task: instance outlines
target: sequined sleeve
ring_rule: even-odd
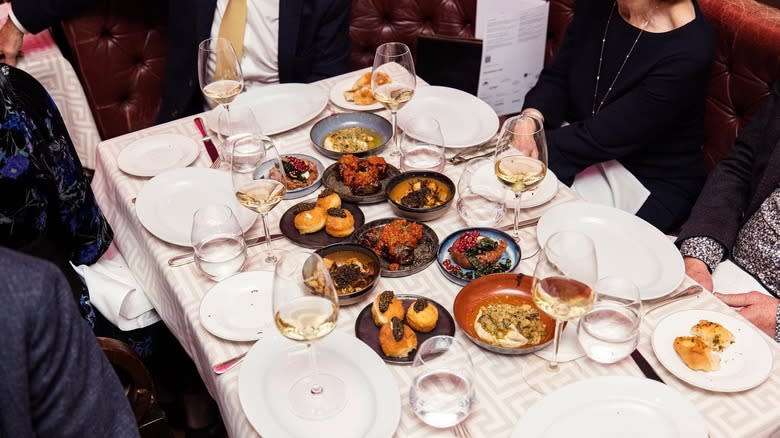
[[[706,264],[711,272],[713,271],[723,258],[724,254],[724,248],[720,243],[709,237],[697,236],[686,239],[682,243],[680,249],[681,254],[685,257],[692,257],[700,260]]]

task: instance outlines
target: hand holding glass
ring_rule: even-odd
[[[241,228],[231,209],[225,205],[211,205],[198,209],[193,216],[191,238],[196,266],[207,276],[213,280],[218,281],[228,277],[243,269],[246,259],[246,246]]]
[[[504,216],[506,208],[505,197],[506,193],[505,189],[493,176],[493,158],[485,157],[472,160],[466,166],[458,182],[457,189],[458,196],[456,207],[462,219],[470,226],[492,227],[498,224]]]
[[[445,165],[445,154],[444,139],[438,121],[430,116],[422,116],[412,120],[403,135],[403,139],[400,145],[401,154],[400,167],[401,171],[426,171],[443,172]]]
[[[372,71],[371,87],[376,100],[391,112],[391,119],[394,139],[396,146],[390,155],[397,157],[400,153],[400,139],[397,134],[397,112],[413,97],[416,84],[416,76],[414,63],[409,46],[399,42],[389,42],[379,46],[376,51]]]
[[[290,389],[288,396],[290,407],[295,414],[305,419],[323,419],[334,415],[343,409],[346,399],[344,383],[336,376],[319,372],[311,344],[315,341],[327,335],[335,328],[339,311],[338,296],[327,268],[322,258],[308,251],[298,251],[281,254],[275,268],[272,301],[274,320],[281,334],[292,340],[305,343],[307,347],[310,367],[310,373],[296,382]]]

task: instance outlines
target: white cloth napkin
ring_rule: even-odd
[[[635,215],[647,199],[650,193],[635,176],[616,160],[609,161],[595,164],[588,167],[576,175],[571,188],[577,192],[587,201],[617,208]]]
[[[84,280],[90,293],[90,301],[103,316],[122,331],[129,331],[145,327],[160,321],[160,317],[130,271],[123,257],[112,243],[108,250],[97,262],[90,266],[84,265],[77,266],[71,265]]]
[[[758,291],[771,296],[771,295],[756,279],[730,260],[725,260],[717,266],[712,275],[713,283],[713,287],[716,292],[727,294],[741,293],[753,291]]]

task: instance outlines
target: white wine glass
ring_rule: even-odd
[[[389,42],[379,46],[376,51],[372,71],[371,86],[375,99],[391,112],[391,119],[395,148],[391,151],[390,155],[395,157],[400,155],[400,140],[397,130],[397,112],[413,97],[416,84],[416,76],[414,63],[410,49],[407,45],[399,42]]]
[[[594,287],[598,279],[598,269],[594,242],[586,235],[573,231],[561,231],[550,236],[545,244],[535,269],[532,284],[532,297],[536,306],[555,320],[556,324],[554,333],[552,358],[549,363],[549,369],[557,370],[558,364],[557,360],[561,334],[564,327],[564,322],[581,317],[590,310],[596,298]]]
[[[286,180],[283,165],[275,145],[271,139],[265,136],[256,134],[238,134],[228,137],[227,144],[229,151],[230,171],[235,195],[239,203],[245,207],[260,214],[266,242],[265,250],[261,253],[259,268],[263,270],[272,270],[277,260],[271,242],[267,216],[272,209],[283,199],[286,193]]]
[[[331,417],[342,410],[346,401],[346,389],[343,381],[336,376],[319,371],[311,343],[329,334],[336,326],[339,311],[338,296],[326,265],[321,257],[309,251],[295,251],[281,254],[275,268],[272,298],[272,305],[275,323],[282,335],[292,340],[306,344],[309,361],[308,373],[293,384],[289,391],[288,396],[291,410],[301,418],[319,420]]]
[[[548,161],[548,152],[543,124],[536,119],[525,115],[517,115],[506,120],[500,132],[494,156],[494,172],[499,181],[514,193],[514,219],[513,236],[520,246],[524,259],[533,256],[536,252],[536,240],[533,235],[522,239],[519,226],[520,206],[521,196],[523,192],[534,190],[546,176]]]
[[[221,106],[229,116],[229,104],[240,94],[244,87],[244,80],[239,58],[231,42],[225,38],[218,37],[206,39],[198,45],[198,74],[200,87],[205,96],[212,102]]]

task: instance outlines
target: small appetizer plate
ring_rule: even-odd
[[[296,214],[304,209],[304,204],[312,204],[312,208],[316,202],[316,198],[310,200],[304,201],[297,204],[285,211],[280,219],[279,223],[282,234],[298,246],[315,249],[348,240],[351,237],[338,238],[327,234],[324,228],[314,233],[306,234],[299,233],[294,224]],[[342,202],[341,206],[352,214],[355,222],[354,226],[356,231],[363,226],[365,219],[363,212],[357,205],[350,203]]]
[[[444,215],[448,210],[452,202],[456,190],[455,185],[451,179],[442,173],[429,171],[407,171],[393,177],[386,186],[385,190],[387,198],[393,212],[399,216],[408,218],[419,221],[428,221],[436,219]],[[438,191],[444,195],[444,199],[431,207],[412,207],[403,203],[403,198],[414,190],[410,187],[418,181],[423,181],[430,180],[436,185]]]
[[[377,192],[366,195],[356,195],[352,193],[352,190],[341,181],[339,179],[337,167],[340,163],[334,163],[326,168],[323,173],[322,183],[325,187],[330,189],[337,193],[344,201],[351,202],[358,204],[372,204],[386,201],[386,188],[390,180],[401,172],[396,168],[388,163],[385,177],[379,180],[381,187]]]
[[[491,273],[510,273],[517,267],[521,257],[521,251],[517,244],[511,236],[504,232],[493,228],[476,227],[463,229],[452,233],[443,240],[438,252],[437,263],[441,271],[446,278],[456,284],[463,286],[476,279]],[[450,248],[466,233],[472,233],[477,232],[479,237],[485,237],[497,241],[505,241],[507,245],[497,262],[493,263],[493,270],[483,268],[482,274],[476,269],[465,268],[457,263],[450,252]]]
[[[291,190],[288,189],[285,195],[284,199],[296,199],[307,195],[318,189],[322,183],[322,177],[324,170],[324,166],[317,158],[304,154],[284,154],[281,158],[292,157],[312,163],[315,167],[317,174],[316,178],[308,185],[297,189]],[[288,175],[285,176],[289,179]]]
[[[368,285],[353,292],[343,294],[338,291],[339,283],[337,278],[333,278],[338,294],[339,305],[342,306],[354,304],[363,300],[375,287],[380,277],[380,262],[378,256],[371,250],[362,246],[351,243],[337,243],[318,249],[315,253],[326,259],[338,264],[342,264],[349,259],[353,258],[357,259],[359,263],[368,268]]]
[[[381,266],[381,276],[389,278],[396,278],[409,276],[425,269],[435,260],[439,244],[438,237],[433,229],[424,224],[409,220],[392,217],[388,218],[378,219],[367,223],[357,230],[353,235],[353,239],[357,244],[374,249],[369,241],[375,238],[383,228],[392,222],[398,220],[405,220],[410,223],[418,224],[422,226],[422,237],[413,250],[412,263],[399,265],[396,269],[391,269],[392,265],[397,264],[392,261],[387,259],[383,255],[378,254]]]

